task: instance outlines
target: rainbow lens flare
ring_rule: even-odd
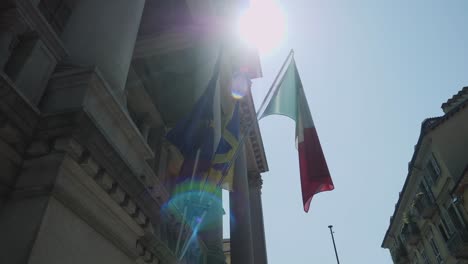
[[[234,74],[232,79],[231,92],[232,95],[234,99],[238,100],[243,98],[247,93],[250,86],[250,81],[246,75],[245,73],[241,72]]]

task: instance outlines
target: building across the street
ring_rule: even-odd
[[[465,87],[445,103],[441,105],[444,113],[441,117],[429,118],[423,121],[419,138],[413,155],[408,167],[408,173],[382,244],[383,248],[389,249],[394,263],[453,264],[468,263],[468,99],[468,87]]]
[[[231,257],[230,240],[228,239],[224,239],[223,242],[223,250],[226,260],[226,264],[231,264]]]
[[[241,131],[248,132],[235,163],[233,188],[230,194],[230,214],[237,219],[231,226],[230,259],[237,264],[267,263],[261,200],[262,174],[268,167],[250,89],[251,80],[262,76],[258,54],[237,41],[232,31],[234,20],[249,1],[123,0],[0,0],[0,264],[76,263],[122,264],[145,263],[161,264],[172,263],[225,263],[222,232],[222,202],[210,204],[203,217],[190,219],[184,208],[171,205],[182,161],[182,153],[165,139],[165,134],[189,113],[204,92],[217,67],[219,71],[212,108],[213,120],[209,124],[213,131],[214,141],[219,142],[227,111],[236,99],[240,102]],[[199,229],[196,224],[210,218],[209,224]],[[221,191],[210,194],[221,202]],[[237,89],[233,97],[232,88]]]

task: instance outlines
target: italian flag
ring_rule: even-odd
[[[304,211],[308,212],[312,198],[316,194],[320,192],[333,190],[334,187],[315,127],[304,92],[294,59],[292,58],[286,71],[276,87],[270,101],[266,107],[260,118],[274,114],[287,116],[296,121],[296,139],[299,156],[300,174]]]

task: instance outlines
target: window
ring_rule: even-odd
[[[436,201],[435,200],[434,196],[431,189],[428,185],[428,182],[424,180],[420,183],[419,187],[419,191],[424,195],[427,196],[427,200],[428,199],[432,202]]]
[[[436,261],[438,264],[442,264],[443,262],[443,260],[439,250],[435,241],[433,237],[431,236],[430,240],[429,240],[431,248],[435,257]]]
[[[448,241],[449,237],[449,235],[443,226],[442,223],[438,225],[439,230],[441,234],[445,241]]]
[[[428,176],[429,177],[427,177],[430,184],[432,185],[437,182],[437,180],[439,177],[441,173],[440,167],[439,166],[433,154],[432,153],[431,157],[427,163],[426,168],[426,172]]]
[[[465,226],[465,224],[463,220],[463,218],[458,210],[454,204],[451,204],[448,208],[447,213],[448,211],[448,215],[454,226],[457,230],[463,230]]]

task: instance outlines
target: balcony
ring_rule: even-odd
[[[415,200],[415,204],[414,205],[419,215],[424,219],[430,219],[434,215],[437,210],[437,205],[434,200],[429,194],[425,193],[420,193]]]
[[[419,229],[416,223],[415,222],[411,222],[406,224],[405,224],[402,231],[402,235],[407,243],[411,245],[415,245],[419,242],[421,238],[421,234]]]
[[[451,237],[447,242],[447,246],[450,252],[455,258],[468,260],[468,231],[466,230],[457,230]]]

